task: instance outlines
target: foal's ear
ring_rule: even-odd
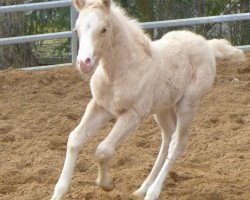
[[[85,5],[85,0],[73,0],[74,5],[79,12]]]
[[[112,1],[113,0],[101,0],[101,1],[103,5],[106,9],[110,9]]]

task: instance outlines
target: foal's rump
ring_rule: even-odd
[[[166,34],[160,40],[153,42],[152,46],[156,62],[158,71],[157,82],[159,83],[154,89],[155,96],[159,97],[156,104],[159,105],[174,105],[181,100],[184,95],[193,88],[196,91],[193,94],[200,97],[205,93],[206,93],[211,86],[215,75],[215,58],[210,47],[207,42],[203,37],[188,31],[174,31]]]
[[[207,56],[208,57],[210,56],[210,52],[213,53],[214,58],[223,58],[221,59],[228,58],[240,59],[244,58],[244,54],[242,50],[237,49],[236,47],[232,46],[228,40],[222,39],[217,39],[207,40],[203,37],[192,32],[183,30],[185,31],[174,31],[170,32],[163,36],[162,40],[168,41],[169,44],[174,46],[175,47],[177,51],[182,51],[186,53],[194,55],[198,57],[199,55],[204,54],[203,56]]]
[[[172,80],[173,84],[178,89],[178,93],[184,95],[191,95],[196,98],[200,98],[206,94],[212,86],[216,72],[216,58],[234,58],[241,59],[244,57],[244,53],[240,50],[230,44],[227,40],[221,39],[206,40],[205,38],[189,31],[172,31],[163,36],[160,40],[155,42],[155,46],[159,49],[157,51],[160,55],[163,64],[161,69],[164,71],[164,67],[166,72],[170,76],[165,79]]]

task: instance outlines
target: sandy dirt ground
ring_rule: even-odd
[[[63,165],[68,135],[78,123],[91,97],[89,90],[89,77],[80,75],[76,69],[70,67],[37,72],[25,72],[11,69],[0,71],[0,200],[49,200],[52,194],[54,186],[58,179]],[[160,199],[179,200],[250,200],[250,123],[249,119],[250,103],[250,54],[248,54],[248,62],[244,63],[220,61],[215,82],[210,92],[203,100],[190,131],[190,137],[187,149],[172,169],[163,186]],[[70,190],[65,199],[70,200],[131,200],[138,199],[131,195],[141,184],[151,169],[159,150],[161,138],[160,131],[153,118],[149,116],[143,123],[117,151],[110,166],[115,188],[110,192],[105,192],[98,188],[95,183],[98,169],[94,154],[96,147],[104,138],[110,130],[113,124],[109,123],[106,127],[83,148],[79,155]]]

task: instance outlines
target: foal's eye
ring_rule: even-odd
[[[105,33],[107,30],[107,28],[105,26],[101,31],[101,33]]]

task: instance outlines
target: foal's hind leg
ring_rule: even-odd
[[[190,100],[189,97],[184,97],[179,103],[176,107],[177,121],[176,129],[172,137],[170,144],[168,156],[160,172],[154,182],[149,188],[146,195],[145,200],[157,200],[159,197],[161,189],[162,186],[166,176],[168,173],[171,167],[179,156],[183,153],[187,144],[188,138],[188,129],[190,126],[195,112],[198,106],[198,99],[193,101],[193,99]]]
[[[161,148],[153,168],[149,175],[138,190],[134,192],[134,195],[139,196],[145,196],[147,191],[150,186],[154,181],[159,173],[166,159],[167,158],[169,145],[171,138],[172,135],[175,130],[176,126],[176,115],[175,110],[176,109],[172,108],[170,109],[165,111],[157,114],[156,113],[155,118],[158,124],[161,128],[162,134],[162,141]]]

